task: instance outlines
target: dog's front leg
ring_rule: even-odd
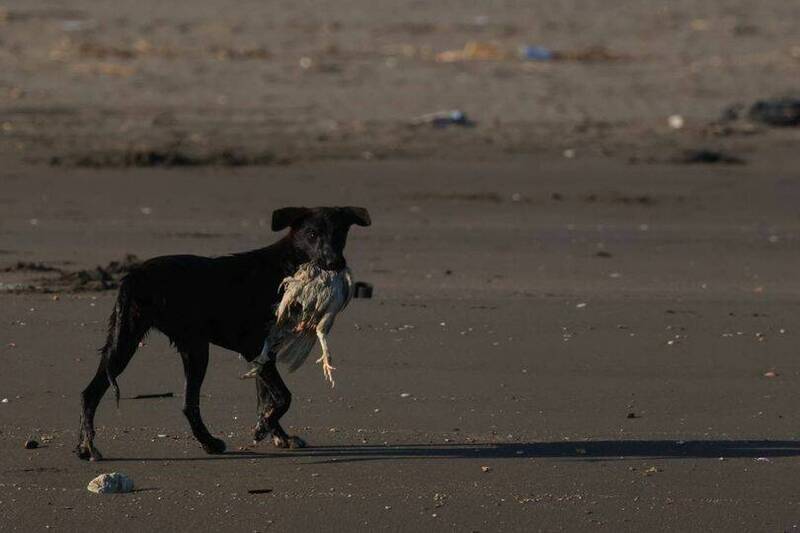
[[[262,365],[256,378],[259,408],[259,419],[254,432],[254,442],[258,442],[271,435],[273,444],[280,448],[302,448],[306,446],[305,442],[300,437],[288,435],[280,425],[279,420],[289,409],[291,402],[291,394],[278,372],[274,358]]]

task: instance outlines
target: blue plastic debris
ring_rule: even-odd
[[[442,128],[453,125],[464,126],[473,126],[474,124],[463,111],[457,110],[445,110],[419,116],[412,120],[412,125],[421,125],[428,124],[438,128]]]
[[[537,61],[550,61],[556,58],[556,53],[552,50],[546,47],[537,45],[525,45],[520,48],[520,58],[524,60]]]

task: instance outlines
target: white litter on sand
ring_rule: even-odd
[[[134,485],[133,480],[124,474],[117,472],[107,474],[102,474],[91,480],[87,486],[88,491],[100,494],[129,493],[133,491]]]

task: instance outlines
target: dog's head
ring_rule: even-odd
[[[306,256],[306,260],[312,262],[325,269],[332,270],[341,270],[347,266],[343,253],[349,229],[351,225],[368,226],[372,223],[367,209],[356,207],[319,207],[315,208],[295,207],[288,207],[273,211],[272,224],[273,231],[279,231],[290,227],[289,237],[294,248]]]

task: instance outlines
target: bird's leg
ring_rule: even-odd
[[[330,381],[332,389],[335,385],[332,375],[332,371],[336,369],[331,364],[331,358],[327,342],[326,332],[322,329],[317,329],[316,333],[322,350],[322,356],[315,362],[322,363],[324,376],[325,376],[326,380]]]

